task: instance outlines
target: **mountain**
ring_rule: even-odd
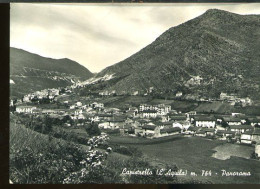
[[[97,78],[113,74],[114,81],[104,87],[99,89],[101,91],[110,91],[114,90],[120,93],[131,93],[135,91],[141,91],[146,92],[151,86],[156,91],[160,93],[166,92],[175,93],[180,90],[187,94],[196,94],[204,96],[217,96],[222,92],[235,93],[241,96],[249,96],[256,99],[259,93],[260,77],[260,15],[240,15],[221,10],[214,9],[210,9],[200,16],[175,27],[170,28],[161,35],[153,42],[128,58],[118,63],[106,68],[96,75]]]
[[[47,88],[55,88],[67,86],[72,84],[78,81],[82,81],[92,77],[93,74],[86,68],[76,62],[66,58],[62,59],[57,59],[47,58],[25,51],[21,49],[14,48],[10,48],[10,88],[11,96],[20,97],[28,93]]]

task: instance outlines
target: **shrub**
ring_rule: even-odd
[[[88,125],[87,124],[86,129],[87,133],[91,136],[96,136],[101,134],[101,132],[97,124],[96,123],[92,123]]]

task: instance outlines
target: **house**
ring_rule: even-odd
[[[168,135],[173,135],[182,133],[181,132],[181,128],[176,127],[174,128],[166,128],[166,133],[167,131]]]
[[[158,136],[160,131],[159,127],[154,125],[144,125],[143,127],[142,125],[143,136],[149,136],[147,137],[151,138],[155,136]]]
[[[104,109],[104,104],[103,103],[99,103],[95,102],[91,104],[90,103],[90,107],[92,107],[94,109]]]
[[[139,108],[139,112],[143,112],[149,110],[151,110],[156,111],[157,115],[167,115],[171,110],[171,106],[169,105],[162,104],[156,105],[140,104]]]
[[[111,129],[110,123],[106,121],[104,122],[100,122],[98,125],[99,128],[106,129]]]
[[[195,135],[195,136],[206,137],[206,132],[202,130],[203,131],[200,130],[196,132]]]
[[[114,116],[111,114],[98,114],[98,115],[101,121],[102,120],[108,120],[112,118]]]
[[[75,105],[72,105],[68,108],[72,109],[75,109]]]
[[[247,131],[241,134],[241,135],[240,139],[241,143],[250,144],[252,143],[252,136],[253,130],[248,130],[250,131]]]
[[[76,106],[78,107],[82,106],[82,102],[76,102]]]
[[[195,111],[192,111],[185,113],[188,119],[192,118],[190,117],[193,116],[197,115],[197,112]]]
[[[180,121],[182,122],[178,121],[180,122],[176,121],[174,122],[173,123],[173,127],[178,127],[182,129],[183,130],[187,130],[191,125],[189,121]]]
[[[213,128],[202,128],[201,131],[204,131],[206,134],[206,136],[213,136],[215,133],[215,129]]]
[[[249,130],[241,134],[241,139],[240,137],[241,143],[251,144],[253,142],[257,143],[260,142],[260,129],[256,129],[252,130]]]
[[[204,127],[211,128],[215,128],[216,124],[216,118],[212,117],[202,116],[195,116],[194,118],[195,126],[198,127]]]
[[[255,153],[258,158],[260,158],[260,143],[258,142],[255,146]]]
[[[194,127],[192,126],[188,128],[185,132],[185,134],[193,135],[201,128],[197,127]]]
[[[252,141],[258,143],[260,142],[260,129],[257,129],[255,128],[252,134]]]
[[[241,114],[238,114],[234,116],[240,119],[242,124],[245,124],[247,122],[248,118],[246,115]]]
[[[76,110],[74,113],[75,115],[79,115],[83,113],[82,109],[78,109],[80,110]]]
[[[220,100],[234,101],[235,101],[237,97],[236,96],[235,94],[230,94],[228,95],[227,93],[223,93],[223,91],[220,95]]]
[[[136,136],[143,136],[143,131],[142,126],[139,126],[134,128],[134,132]]]
[[[142,111],[142,114],[141,114],[143,118],[153,118],[157,117],[157,111],[155,110],[146,110]]]
[[[33,113],[33,109],[34,110],[37,108],[33,106],[17,106],[16,108],[16,112],[21,113]]]
[[[229,125],[241,125],[241,119],[237,117],[223,117],[223,121],[224,121]]]
[[[99,122],[100,120],[100,118],[98,114],[93,115],[89,116],[90,121],[95,122]]]
[[[86,119],[85,114],[84,116],[81,112],[81,114],[71,114],[70,117],[71,119],[76,120],[82,120]]]
[[[252,118],[248,118],[249,123],[250,121],[251,126],[260,126],[260,119],[259,119],[255,117],[250,117]]]
[[[109,123],[108,127],[110,127],[112,129],[117,129],[121,127],[125,124],[125,119],[121,117],[112,117],[114,118],[110,118],[107,122]]]
[[[141,125],[139,126],[143,126],[147,124],[149,122],[147,120],[143,119],[137,119],[136,122],[137,122]]]
[[[181,129],[177,127],[175,128],[164,128],[160,129],[160,131],[158,135],[155,135],[155,137],[161,137],[173,135],[180,134],[181,133]]]
[[[30,102],[30,97],[28,96],[24,96],[23,98],[23,102]]]
[[[165,115],[166,116],[161,116],[161,121],[164,122],[169,122],[170,120],[169,116]]]
[[[154,124],[152,125],[156,125],[162,128],[165,127],[172,127],[173,126],[173,122],[166,122],[156,121],[151,122]]]
[[[254,128],[250,125],[230,125],[229,127],[230,131],[234,131],[235,133],[240,134],[253,129]]]
[[[217,130],[216,134],[217,138],[219,138],[221,140],[226,140],[228,136],[229,137],[233,138],[235,136],[235,132],[234,131],[222,130]]]
[[[156,109],[158,114],[159,115],[163,115],[161,116],[166,115],[171,111],[171,105],[159,104]]]
[[[78,115],[77,119],[83,120],[84,118],[85,120],[85,117],[82,113]]]
[[[42,114],[49,114],[47,115],[51,114],[55,114],[59,113],[59,110],[55,109],[42,109]]]
[[[42,109],[40,108],[36,108],[38,109],[34,109],[33,108],[32,113],[38,115],[42,114]]]
[[[130,124],[124,124],[124,125],[120,127],[120,134],[122,135],[129,134],[133,134],[135,132],[133,126]]]
[[[184,94],[180,91],[178,91],[175,96],[178,97],[180,97]]]
[[[182,129],[183,128],[182,124],[178,122],[175,122],[172,124],[173,128],[178,128]]]
[[[138,111],[134,110],[130,110],[126,112],[127,117],[132,117],[132,118],[137,116]]]
[[[175,122],[183,122],[187,120],[187,117],[183,115],[179,116],[181,115],[173,115],[175,116],[170,116],[170,119]]]
[[[221,124],[223,120],[223,116],[221,115],[214,115],[214,116],[216,119],[217,124]]]

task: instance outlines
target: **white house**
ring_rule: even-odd
[[[216,118],[213,117],[199,116],[194,118],[196,128],[197,127],[204,127],[211,128],[215,128],[216,124]]]
[[[76,106],[80,107],[81,105],[82,107],[82,102],[76,102]]]
[[[220,140],[226,140],[227,138],[227,137],[231,136],[233,138],[235,136],[235,132],[234,131],[222,130],[217,130],[216,135]]]
[[[80,110],[75,110],[74,114],[77,115],[79,115],[83,113],[82,109],[78,109]]]
[[[239,134],[240,134],[253,129],[254,128],[250,125],[230,125],[229,127],[231,131],[233,131]]]
[[[245,143],[250,144],[253,142],[257,142],[256,143],[260,142],[260,129],[255,129],[253,130],[249,130],[241,134],[241,143]]]
[[[187,130],[191,125],[189,121],[186,121],[182,122],[173,122],[173,127],[178,127],[183,130]]]
[[[155,110],[146,110],[142,111],[142,114],[141,114],[143,118],[153,118],[157,117],[157,111]]]
[[[253,130],[248,130],[250,131],[247,131],[241,134],[240,141],[241,139],[241,143],[251,144],[252,142],[252,136]]]
[[[180,97],[184,94],[180,91],[179,91],[176,93],[176,97]]]
[[[151,138],[154,136],[158,136],[160,131],[160,128],[158,126],[152,125],[144,125],[143,127],[142,125],[143,136],[147,136]]]
[[[71,109],[75,109],[75,105],[71,105],[70,108]]]
[[[223,120],[229,125],[241,125],[241,119],[236,117],[223,117]]]

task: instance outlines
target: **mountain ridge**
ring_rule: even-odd
[[[202,76],[208,82],[213,79],[215,84],[210,87],[215,89],[215,94],[224,91],[230,92],[240,90],[239,88],[252,80],[254,81],[249,91],[252,92],[255,84],[259,89],[259,82],[256,81],[259,79],[259,61],[260,53],[256,50],[260,48],[259,44],[260,34],[260,15],[241,15],[217,9],[212,9],[207,11],[203,14],[193,19],[174,27],[171,27],[158,37],[153,42],[129,57],[113,65],[106,68],[97,74],[97,77],[101,77],[107,74],[115,74],[115,76],[124,78],[108,88],[101,90],[111,90],[132,92],[136,90],[148,90],[149,87],[153,87],[161,92],[170,89],[176,91],[178,87],[185,88],[185,83],[194,76]],[[222,76],[229,80],[235,80],[222,87],[224,81]],[[186,90],[199,90],[203,87],[191,88]],[[242,80],[237,76],[241,74]],[[245,93],[244,88],[241,92]],[[233,78],[232,74],[236,74]],[[206,91],[205,89],[199,92]],[[237,84],[231,84],[232,82]]]
[[[82,81],[88,79],[94,75],[86,68],[75,61],[68,59],[69,58],[55,59],[41,56],[37,54],[31,53],[25,50],[16,48],[10,47],[10,78],[11,84],[10,88],[11,96],[18,97],[18,98],[28,93],[47,88],[53,88],[64,87],[72,84],[78,81]]]

